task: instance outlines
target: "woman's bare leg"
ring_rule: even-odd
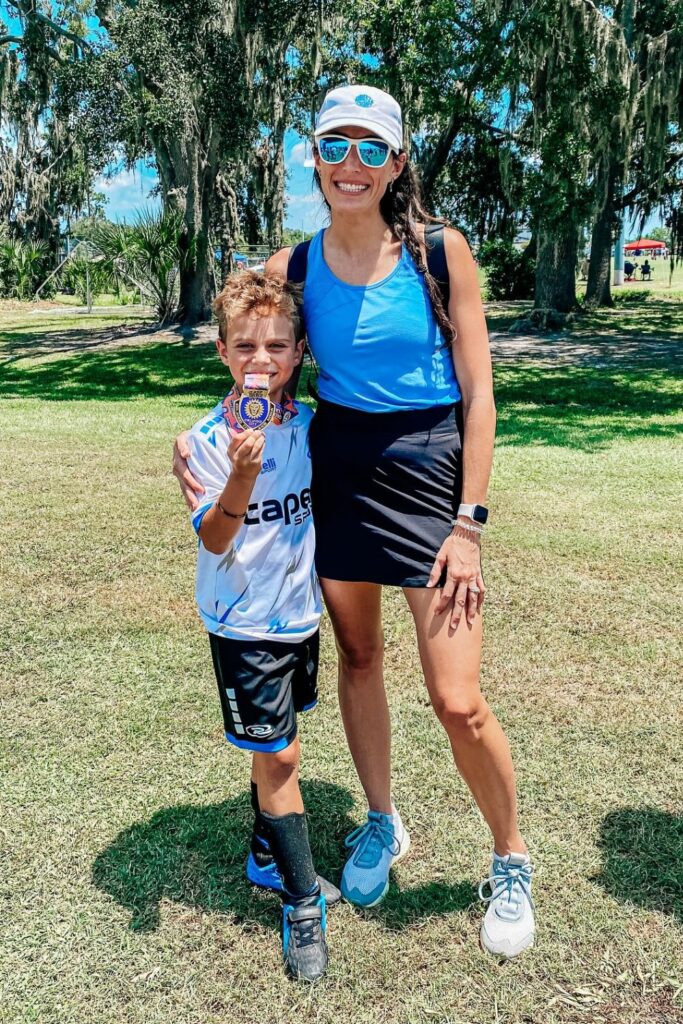
[[[470,626],[463,616],[456,632],[450,628],[448,612],[435,617],[434,608],[439,598],[438,589],[406,588],[404,592],[415,622],[420,656],[426,683],[433,706],[448,735],[457,767],[472,793],[493,834],[495,850],[502,857],[513,851],[521,853],[527,850],[518,828],[515,777],[508,741],[502,729],[481,693],[479,681],[482,633],[481,613],[477,613],[474,623]]]
[[[370,809],[391,814],[391,741],[390,722],[383,677],[383,651],[384,643],[381,618],[381,587],[377,584],[346,582],[321,579],[324,600],[334,628],[338,654],[338,683],[340,707],[348,744],[360,780],[366,795]]]

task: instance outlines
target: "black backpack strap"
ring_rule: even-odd
[[[448,312],[450,293],[449,273],[444,241],[444,224],[430,224],[425,226],[425,243],[427,255],[427,264],[429,272],[437,282],[441,293],[445,311]]]
[[[307,272],[308,256],[311,238],[294,246],[290,251],[287,268],[287,281],[292,284],[301,285],[305,284]],[[303,365],[303,361],[296,368],[288,386],[292,398],[295,398]],[[317,401],[319,397],[318,392],[309,375],[307,383],[308,394]],[[307,341],[305,350],[311,363],[316,380],[318,376],[318,369]]]
[[[288,282],[296,284],[304,284],[306,279],[308,255],[311,239],[295,245],[290,251],[287,269],[287,278]]]

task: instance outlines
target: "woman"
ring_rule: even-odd
[[[406,852],[410,841],[390,797],[390,721],[383,680],[382,585],[401,586],[414,621],[422,666],[431,702],[449,738],[455,762],[492,831],[494,845],[487,910],[481,930],[482,944],[492,953],[512,957],[534,943],[534,922],[530,888],[533,869],[517,823],[514,771],[506,737],[482,695],[479,684],[484,592],[479,552],[496,427],[487,332],[474,261],[462,234],[446,228],[444,240],[451,287],[448,311],[425,264],[424,214],[405,151],[400,107],[389,94],[368,86],[345,86],[328,92],[315,123],[315,175],[330,213],[330,226],[316,235],[310,246],[304,298],[304,315],[309,343],[320,369],[320,400],[311,430],[316,563],[339,654],[339,698],[347,739],[369,806],[367,822],[346,839],[352,851],[342,876],[342,892],[350,902],[371,907],[386,895],[390,865]],[[183,460],[184,440],[178,439],[174,469],[189,503],[196,487]],[[290,251],[285,248],[269,259],[265,271],[286,276]]]

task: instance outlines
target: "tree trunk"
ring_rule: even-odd
[[[164,198],[168,206],[179,210],[183,216],[185,231],[180,240],[180,247],[183,254],[179,270],[180,283],[179,320],[188,327],[211,318],[211,300],[210,271],[212,255],[209,240],[211,201],[217,172],[203,155],[207,147],[202,147],[198,138],[188,136],[177,140],[158,140],[155,148]]]
[[[616,221],[614,203],[616,174],[610,168],[603,196],[603,201],[594,222],[591,238],[591,251],[585,300],[587,305],[613,307],[614,303],[611,293],[611,255]]]
[[[537,260],[536,265],[534,304],[535,309],[550,309],[568,313],[577,307],[575,277],[576,273],[578,232],[576,227],[568,218],[566,223],[556,223],[551,226],[541,225],[539,232]]]
[[[234,254],[236,249],[240,225],[235,188],[229,179],[227,170],[218,174],[216,182],[217,222],[217,234],[221,249],[221,274],[220,287],[224,285],[227,278],[234,268]]]
[[[214,257],[210,249],[208,215],[201,230],[195,232],[194,237],[184,236],[188,257],[180,270],[179,320],[184,324],[190,326],[210,319],[211,313],[210,260]]]

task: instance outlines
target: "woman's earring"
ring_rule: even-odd
[[[389,192],[393,194],[395,182],[395,179],[392,178],[389,185]]]

